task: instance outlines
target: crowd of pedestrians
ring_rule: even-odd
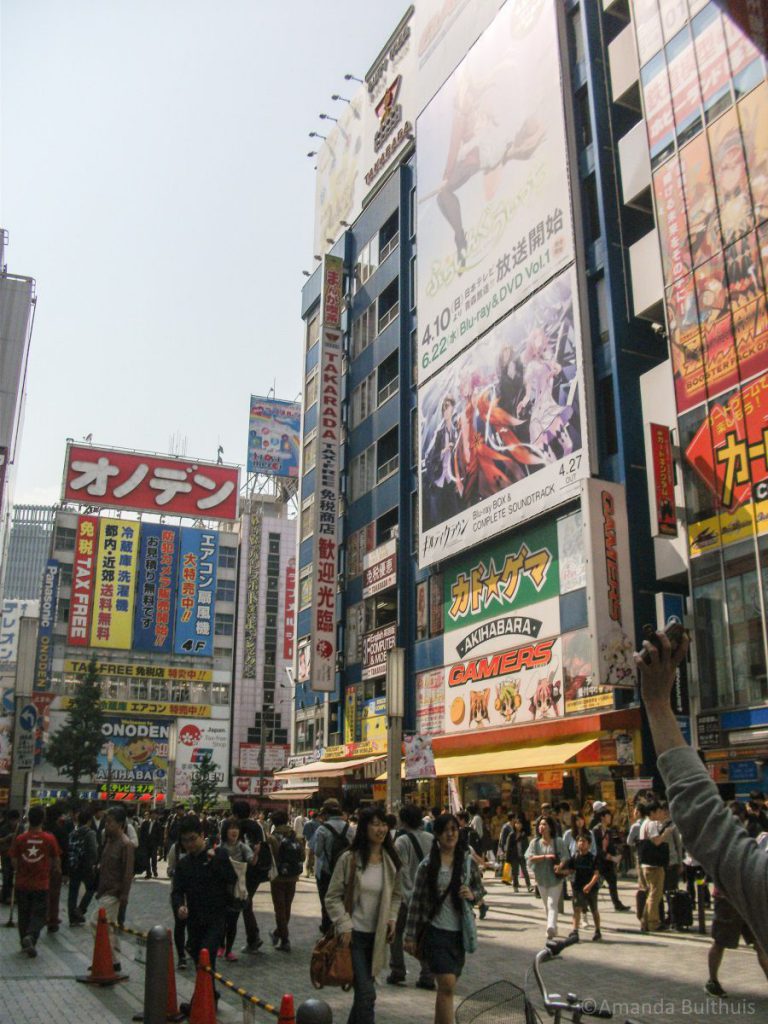
[[[700,891],[710,899],[706,875],[684,846],[667,806],[647,792],[635,799],[627,832],[619,831],[605,802],[596,801],[583,811],[566,802],[542,805],[532,821],[519,809],[469,807],[456,815],[441,807],[426,812],[412,803],[402,807],[397,818],[375,805],[349,815],[334,798],[307,816],[275,810],[266,818],[253,814],[247,801],[234,801],[227,815],[199,816],[180,807],[138,819],[123,806],[83,805],[71,812],[61,805],[30,808],[25,819],[11,811],[0,822],[3,902],[16,901],[21,950],[35,958],[41,932],[59,929],[62,878],[68,879],[66,908],[69,926],[94,925],[102,907],[111,925],[123,924],[135,877],[158,878],[158,863],[165,861],[174,923],[173,937],[179,971],[206,949],[212,963],[256,954],[264,944],[252,906],[258,887],[268,885],[275,917],[268,936],[278,952],[291,953],[290,913],[300,876],[314,878],[318,893],[320,933],[335,932],[350,950],[354,974],[352,1024],[373,1024],[377,974],[388,967],[387,984],[406,984],[406,952],[416,960],[416,987],[436,992],[435,1024],[452,1023],[455,985],[477,943],[476,919],[489,911],[482,873],[489,870],[517,892],[522,886],[542,901],[546,939],[559,935],[566,902],[571,903],[571,934],[591,920],[593,941],[601,941],[600,892],[620,913],[631,910],[619,898],[617,880],[621,866],[633,865],[637,876],[636,908],[640,931],[650,933],[692,924],[693,897]],[[714,912],[707,993],[725,993],[718,978],[725,950],[734,948],[745,933],[745,920],[718,886],[712,897]],[[732,801],[729,809],[746,833],[768,850],[768,816],[762,794],[755,792],[745,806]],[[112,946],[116,970],[120,969],[119,928],[113,928]],[[768,957],[756,942],[757,959],[768,977]],[[241,917],[244,945],[236,946]]]

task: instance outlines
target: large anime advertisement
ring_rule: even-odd
[[[417,198],[419,349],[418,371],[420,385],[571,261],[574,254],[560,70],[556,4],[542,0],[510,0],[418,118]]]
[[[578,492],[579,481],[589,474],[583,397],[582,364],[575,275],[572,269],[556,278],[435,376],[419,391],[421,508],[419,559],[422,567],[458,553],[564,502]]]

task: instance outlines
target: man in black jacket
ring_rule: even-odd
[[[200,819],[193,815],[188,815],[182,821],[180,827],[180,840],[186,855],[178,861],[174,874],[171,898],[173,909],[178,919],[188,921],[188,948],[196,963],[202,949],[208,949],[212,969],[214,969],[218,950],[224,944],[227,909],[231,902],[231,895],[237,877],[225,849],[208,847]]]
[[[250,846],[255,858],[255,863],[249,863],[246,872],[247,897],[243,911],[243,921],[246,932],[246,944],[240,951],[247,954],[256,954],[263,944],[253,909],[253,898],[259,885],[268,880],[271,858],[261,824],[250,816],[251,812],[249,803],[244,800],[235,800],[232,805],[233,816],[237,819],[240,826],[240,838]]]
[[[598,821],[593,831],[597,852],[597,863],[600,874],[607,884],[614,909],[618,911],[628,911],[629,907],[622,903],[619,896],[617,882],[617,865],[620,861],[618,837],[616,831],[612,826],[612,813],[606,805],[598,813]]]

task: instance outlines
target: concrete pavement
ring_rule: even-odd
[[[762,1022],[768,1020],[768,985],[750,948],[726,953],[720,980],[730,997],[722,1003],[705,995],[707,938],[686,932],[641,936],[633,913],[614,913],[606,896],[601,897],[604,942],[591,943],[591,930],[582,930],[582,942],[545,970],[548,981],[554,991],[574,991],[616,1011],[617,1021],[631,1015],[642,1020],[686,1024],[735,1016]],[[132,962],[135,942],[123,936],[123,967],[130,976],[128,982],[108,990],[83,986],[73,980],[90,962],[94,942],[88,929],[63,926],[58,933],[41,937],[39,958],[31,961],[18,952],[17,931],[0,927],[0,975],[3,997],[0,1007],[1,1024],[66,1024],[88,1021],[110,1024],[128,1020],[142,1005],[144,979],[143,966]],[[522,986],[533,957],[544,941],[544,914],[540,903],[528,892],[517,894],[486,875],[490,913],[479,926],[479,950],[469,960],[458,987],[459,999],[501,979]],[[297,1004],[314,994],[308,976],[309,953],[318,933],[319,907],[313,881],[300,880],[291,923],[292,953],[274,952],[267,934],[274,926],[269,890],[257,892],[254,904],[265,944],[259,955],[219,966],[224,974],[258,996],[278,1005],[283,992],[293,992]],[[378,989],[377,1018],[380,1024],[412,1024],[433,1019],[434,995],[408,986],[387,986],[382,975]],[[172,925],[168,880],[134,882],[127,923],[143,931],[155,924]],[[336,1022],[346,1021],[352,995],[328,988],[317,994],[332,1006]],[[223,989],[219,1020],[229,1024],[242,1020],[241,1000]],[[180,999],[191,995],[195,972],[176,973]],[[634,904],[633,886],[624,882],[621,887],[623,902]],[[560,922],[561,935],[571,930],[568,915]],[[268,1015],[256,1009],[254,1020],[270,1021]],[[236,949],[244,942],[240,927]]]

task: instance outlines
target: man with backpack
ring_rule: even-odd
[[[303,870],[304,856],[304,849],[294,830],[288,823],[287,812],[277,810],[272,813],[271,818],[274,829],[267,839],[277,873],[271,880],[270,885],[276,925],[275,931],[271,935],[273,945],[282,952],[291,952],[288,927],[297,881]]]
[[[96,876],[96,867],[99,855],[97,834],[92,826],[93,818],[90,809],[83,809],[77,815],[77,828],[70,834],[67,853],[69,882],[67,903],[69,926],[73,927],[85,923],[85,913],[95,890]],[[79,889],[82,884],[85,890],[82,902],[78,907]]]
[[[331,798],[325,801],[321,809],[322,823],[314,836],[315,868],[316,882],[321,905],[321,929],[325,934],[331,930],[332,923],[326,911],[325,898],[335,865],[341,855],[349,848],[353,835],[338,800]]]
[[[406,979],[406,971],[403,948],[403,941],[409,904],[413,894],[416,872],[422,860],[429,856],[434,840],[434,835],[424,830],[421,810],[416,804],[404,804],[399,811],[401,829],[395,841],[395,847],[401,863],[400,877],[402,892],[402,900],[396,923],[395,933],[390,949],[390,973],[386,980],[388,984],[396,985],[404,983]],[[420,961],[420,975],[415,987],[431,990],[435,990],[435,981],[426,961]]]
[[[244,926],[246,931],[246,945],[241,948],[241,953],[255,955],[263,945],[253,907],[253,898],[259,885],[268,880],[271,866],[271,855],[269,846],[265,841],[264,831],[260,823],[252,817],[249,803],[245,800],[235,800],[232,804],[233,816],[239,821],[241,839],[250,846],[255,858],[255,863],[249,863],[246,872],[246,884],[247,894],[242,913]]]

